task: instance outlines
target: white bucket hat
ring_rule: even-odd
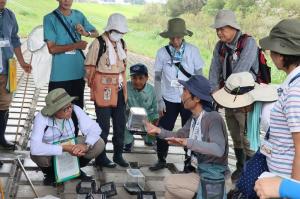
[[[227,26],[230,26],[236,29],[240,30],[240,27],[237,22],[236,17],[233,11],[229,10],[219,10],[215,18],[215,22],[211,27],[215,29]]]
[[[266,102],[270,102],[278,100],[277,88],[273,85],[261,84],[256,83],[251,73],[247,72],[241,72],[239,73],[234,73],[229,76],[225,83],[225,86],[221,89],[212,94],[213,99],[220,105],[226,108],[239,108],[247,106],[257,101]]]
[[[109,16],[107,23],[107,25],[104,30],[106,31],[115,30],[116,30],[122,33],[126,33],[129,32],[128,26],[127,25],[127,21],[125,16],[119,13],[114,13]]]

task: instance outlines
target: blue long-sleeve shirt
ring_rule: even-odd
[[[0,74],[7,74],[8,72],[8,60],[13,57],[14,51],[14,49],[20,47],[21,45],[20,39],[18,35],[18,26],[14,13],[10,10],[6,8],[5,8],[2,13],[0,20],[1,20],[0,25],[2,22],[2,26],[0,26],[0,39],[3,40],[9,40],[10,46],[1,48],[2,56],[3,69],[2,72],[0,70]]]
[[[279,189],[280,197],[284,198],[295,199],[299,199],[300,197],[300,182],[298,182],[288,179],[283,179],[280,185],[280,191]]]

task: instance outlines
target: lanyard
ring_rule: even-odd
[[[194,120],[192,120],[190,128],[189,138],[196,140],[197,140],[201,141],[202,139],[201,126],[202,119],[205,112],[204,109],[200,114],[196,121]],[[191,151],[189,148],[187,153],[189,157],[190,155],[191,157]]]

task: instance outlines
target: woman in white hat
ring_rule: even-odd
[[[98,124],[99,124],[102,130],[101,138],[107,143],[107,139],[110,127],[110,118],[112,118],[113,128],[113,138],[112,140],[114,148],[113,163],[107,156],[105,150],[97,157],[95,162],[97,166],[107,167],[111,168],[116,167],[116,163],[123,167],[128,167],[129,165],[126,160],[124,160],[122,155],[123,150],[125,127],[125,113],[127,97],[126,66],[126,46],[124,40],[121,38],[130,30],[128,30],[126,18],[122,14],[114,13],[109,18],[103,34],[92,42],[85,60],[88,84],[91,89],[91,99],[95,102],[95,106]]]
[[[70,97],[64,89],[59,88],[51,91],[46,97],[46,105],[41,112],[36,115],[33,126],[32,133],[30,139],[30,151],[32,160],[37,164],[44,174],[44,185],[53,185],[55,181],[53,161],[53,157],[56,156],[62,155],[63,152],[67,152],[73,156],[77,156],[79,159],[80,167],[86,166],[90,160],[98,156],[104,150],[104,143],[100,136],[101,130],[97,123],[86,115],[84,111],[78,106],[71,103],[77,97]],[[77,143],[79,144],[57,145],[56,143],[75,137],[75,127],[71,117],[73,111],[74,111],[79,124],[79,128],[85,137],[77,137]],[[81,172],[80,178],[86,178],[85,172]]]

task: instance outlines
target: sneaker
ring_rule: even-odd
[[[166,168],[167,165],[166,162],[157,162],[157,163],[150,167],[149,168],[150,171],[155,171]]]
[[[50,175],[45,175],[44,179],[43,180],[43,184],[46,186],[55,186],[56,184],[54,176]]]
[[[89,181],[93,180],[93,177],[89,175],[87,175],[84,171],[80,170],[80,174],[79,178],[84,181]]]
[[[2,143],[0,143],[0,147],[5,150],[15,150],[15,148],[16,148],[14,143],[6,141]]]

